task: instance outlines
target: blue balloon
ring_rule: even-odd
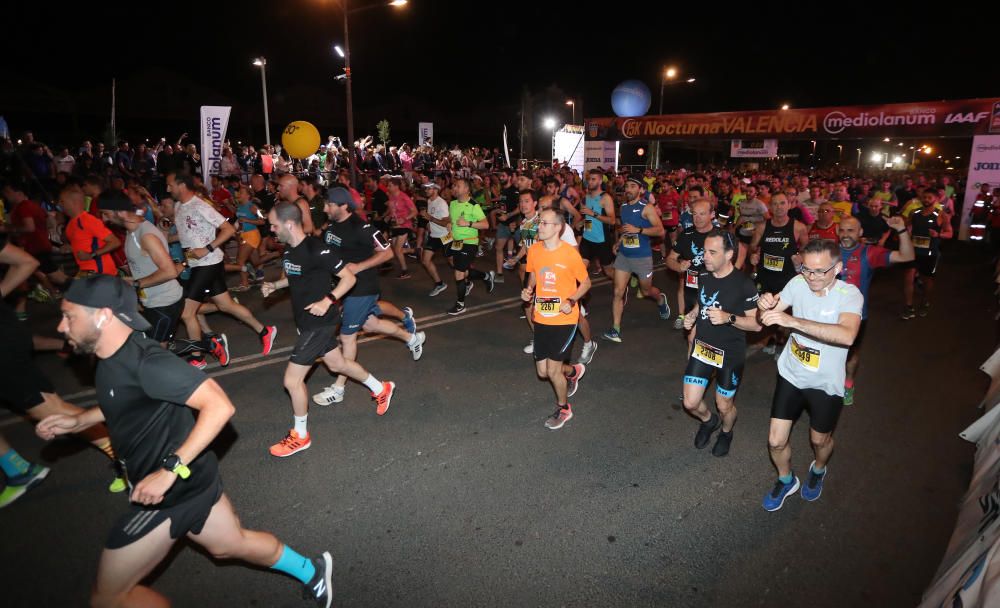
[[[651,104],[651,93],[646,84],[638,80],[627,80],[616,86],[612,93],[611,99],[612,107],[618,117],[631,117],[644,115],[648,111]]]

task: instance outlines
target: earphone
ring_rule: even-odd
[[[96,328],[101,329],[103,325],[107,320],[107,318],[103,317],[96,322]]]

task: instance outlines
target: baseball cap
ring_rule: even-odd
[[[73,280],[64,297],[68,301],[76,304],[93,308],[109,308],[120,321],[132,329],[139,331],[145,331],[151,328],[150,324],[138,311],[138,297],[134,289],[129,286],[122,280],[114,276],[101,274]]]
[[[631,182],[636,184],[642,188],[646,188],[646,184],[640,177],[634,176],[629,176],[626,181]]]
[[[117,211],[135,211],[136,207],[128,197],[122,191],[109,191],[102,194],[99,201],[100,210]]]
[[[431,188],[439,190],[441,189],[440,185],[435,182],[431,181],[422,186],[426,189],[431,189]]]
[[[355,202],[352,196],[345,188],[340,187],[336,187],[330,189],[327,193],[327,202],[339,205],[349,205],[351,209],[355,209]]]

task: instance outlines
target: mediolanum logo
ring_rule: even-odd
[[[623,136],[627,138],[633,138],[639,136],[640,132],[640,123],[632,119],[628,119],[622,123],[621,131]]]

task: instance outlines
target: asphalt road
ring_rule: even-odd
[[[653,302],[633,299],[626,308],[622,344],[601,344],[573,402],[575,416],[560,432],[542,426],[554,407],[551,389],[535,377],[531,357],[520,352],[530,336],[518,314],[515,274],[491,296],[479,283],[469,298],[469,312],[455,319],[442,314],[453,302],[454,287],[435,299],[426,297],[430,282],[418,267],[409,281],[382,280],[388,300],[415,308],[428,337],[422,361],[413,362],[403,344],[377,339],[360,346],[360,361],[377,376],[398,383],[389,414],[378,418],[366,389],[352,384],[343,403],[310,411],[313,448],[288,459],[273,459],[266,451],[291,425],[291,411],[280,377],[295,334],[286,295],[263,303],[257,291],[239,295],[265,322],[279,325],[276,353],[262,358],[253,332],[228,318],[209,319],[230,337],[234,362],[218,379],[237,406],[236,418],[217,442],[225,487],[247,527],[270,530],[305,554],[329,549],[335,557],[334,585],[336,606],[914,606],[942,558],[970,473],[974,447],[956,437],[979,414],[974,408],[989,382],[976,368],[992,351],[995,339],[989,268],[976,256],[961,250],[942,261],[935,307],[927,318],[902,322],[900,271],[881,271],[873,286],[870,323],[855,405],[842,416],[825,492],[815,504],[793,497],[780,512],[766,513],[759,502],[775,478],[766,450],[768,415],[776,374],[773,358],[751,355],[737,399],[739,418],[731,454],[722,460],[691,446],[696,424],[678,405],[685,352],[682,335],[658,318]],[[83,606],[108,528],[125,506],[125,497],[104,490],[110,478],[102,455],[70,439],[46,445],[21,421],[0,417],[0,431],[26,456],[54,467],[46,482],[0,514],[5,606]],[[212,560],[188,543],[181,544],[150,582],[178,606],[302,606],[298,583],[283,575]],[[86,360],[66,362],[46,353],[38,357],[62,394],[91,403]],[[590,316],[599,334],[610,322],[610,285],[597,282]],[[800,423],[793,434],[793,463],[801,474],[811,461],[806,425]],[[54,333],[56,308],[33,306],[35,330]],[[308,382],[313,393],[329,381],[328,371],[319,368]],[[676,281],[659,271],[655,281],[675,293]]]

